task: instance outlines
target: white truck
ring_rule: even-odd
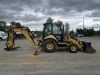
[[[0,31],[0,41],[8,39],[7,38],[7,33],[6,33],[2,31]]]

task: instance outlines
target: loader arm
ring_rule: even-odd
[[[79,49],[83,51],[83,46],[82,42],[75,38],[71,36],[67,36],[69,37],[69,41],[77,45]]]
[[[91,46],[91,42],[89,42],[81,41],[73,37],[68,35],[68,40],[69,38],[70,43],[73,43],[77,45],[79,49],[80,50],[87,53],[93,53],[97,51]]]
[[[33,44],[33,46],[38,44],[38,40],[35,44],[33,37],[31,36],[35,36],[33,34],[28,27],[23,27],[19,28],[15,27],[11,27],[8,31],[8,37],[6,45],[6,48],[4,49],[9,50],[13,49],[14,45],[15,38],[14,40],[15,31],[16,32],[21,32],[26,38],[30,43],[32,46]]]

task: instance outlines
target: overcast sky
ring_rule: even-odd
[[[52,17],[54,20],[54,21],[58,20],[62,20],[64,23],[67,22],[70,24],[70,30],[75,30],[75,28],[82,28],[83,24],[83,15],[84,17],[84,21],[85,27],[89,28],[93,27],[96,28],[100,28],[100,0],[0,0],[0,20],[6,21],[7,23],[11,23],[9,22],[14,21],[21,22],[22,25],[27,26],[32,30],[42,30],[42,26],[45,21],[48,17]]]

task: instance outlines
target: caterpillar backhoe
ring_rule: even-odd
[[[55,50],[61,47],[65,48],[69,51],[73,53],[75,53],[80,50],[81,51],[88,53],[93,53],[97,51],[91,46],[91,42],[89,42],[81,41],[67,34],[64,34],[64,25],[62,25],[55,23],[44,23],[43,26],[43,33],[42,40],[40,40],[34,41],[33,34],[28,27],[15,27],[11,26],[8,31],[8,37],[6,45],[6,48],[3,48],[8,51],[19,48],[20,47],[14,47],[14,41],[15,43],[14,34],[17,32],[21,32],[29,41],[33,46],[39,46],[39,48],[34,52],[34,56],[35,55],[41,54],[39,53],[43,50],[46,52],[51,53],[57,51]]]

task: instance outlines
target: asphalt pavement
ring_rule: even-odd
[[[97,52],[93,54],[90,54],[79,51],[76,53],[70,53],[63,49],[60,49],[60,50],[53,53],[48,53],[42,52],[40,55],[36,56],[33,55],[34,51],[38,48],[37,46],[33,46],[27,41],[29,40],[24,39],[20,39],[15,41],[15,46],[20,46],[22,47],[14,51],[8,51],[4,50],[6,41],[0,41],[0,75],[100,75],[100,37],[79,37],[78,39],[85,41],[91,41],[93,48],[95,48]]]

